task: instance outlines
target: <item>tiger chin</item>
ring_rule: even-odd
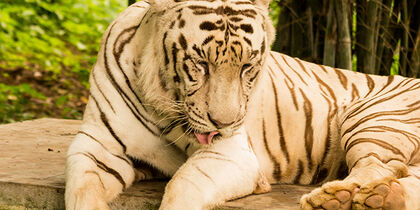
[[[209,209],[228,200],[255,193],[270,192],[270,184],[283,183],[311,185],[320,184],[318,188],[302,197],[300,204],[302,209],[381,209],[389,210],[404,209],[420,209],[420,139],[420,81],[396,76],[383,77],[358,73],[315,64],[270,51],[269,47],[274,38],[273,27],[268,16],[268,0],[194,1],[151,0],[137,2],[122,12],[104,33],[97,61],[90,75],[90,95],[82,125],[67,153],[65,202],[67,209],[109,209],[108,204],[136,181],[152,179],[158,176],[172,177],[166,187],[160,209]]]

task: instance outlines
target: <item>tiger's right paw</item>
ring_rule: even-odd
[[[84,176],[79,179],[71,179],[73,180],[66,183],[65,201],[67,210],[108,210],[109,208],[106,201],[104,189],[104,185],[100,179],[98,173],[93,171],[87,171]]]
[[[103,199],[96,193],[91,190],[79,189],[77,192],[72,195],[66,196],[67,197],[66,202],[66,209],[71,210],[108,210],[109,208],[106,201]]]
[[[301,209],[306,210],[318,209],[335,210],[349,210],[352,204],[352,200],[355,194],[358,190],[358,186],[353,183],[349,183],[342,181],[332,181],[334,182],[329,182],[318,188],[317,188],[310,193],[303,196],[300,201]]]

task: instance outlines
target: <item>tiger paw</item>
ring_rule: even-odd
[[[376,181],[372,182],[362,186],[354,197],[353,202],[353,209],[359,210],[360,209],[371,209],[394,210],[402,210],[406,209],[405,202],[405,193],[403,187],[399,184],[397,180],[386,178]]]
[[[301,209],[306,210],[318,209],[335,210],[349,210],[351,207],[353,198],[358,186],[353,183],[349,183],[342,181],[335,181],[327,183],[320,187],[314,190],[310,193],[303,196],[300,201]]]

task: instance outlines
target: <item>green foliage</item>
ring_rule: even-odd
[[[62,76],[75,77],[87,88],[89,71],[96,60],[96,56],[100,43],[101,36],[109,24],[127,5],[127,1],[111,0],[1,0],[0,4],[0,86],[0,122],[8,122],[12,119],[21,120],[31,118],[31,114],[23,113],[22,106],[27,102],[24,95],[42,99],[28,84],[16,85],[5,85],[1,83],[7,83],[7,70],[22,69],[29,71],[49,72],[41,78],[46,82],[57,80]],[[67,102],[60,96],[55,103],[57,107]],[[73,83],[69,81],[59,81],[70,87]],[[18,100],[10,100],[11,94],[15,94]],[[72,112],[67,109],[66,113]]]
[[[26,106],[30,106],[30,102],[29,98],[35,98],[43,100],[47,98],[42,94],[33,89],[29,84],[23,84],[15,86],[10,86],[0,83],[0,88],[1,92],[0,97],[0,122],[13,122],[17,119],[24,120],[33,118],[35,115],[29,112],[25,112],[24,110]]]
[[[0,16],[0,42],[5,44],[0,46],[0,60],[7,62],[2,64],[6,68],[21,66],[26,62],[37,64],[43,69],[57,73],[62,69],[62,65],[83,76],[85,76],[89,66],[92,65],[95,60],[89,56],[96,53],[100,42],[100,37],[109,23],[124,6],[119,4],[117,0],[107,0],[103,1],[87,0],[60,0],[56,1],[52,0],[7,0],[0,2],[1,11]]]

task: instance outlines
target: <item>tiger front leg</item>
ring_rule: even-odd
[[[66,186],[65,197],[66,209],[70,210],[109,209],[107,203],[116,197],[125,189],[131,185],[135,178],[135,174],[129,160],[124,156],[112,153],[101,144],[94,140],[92,135],[84,132],[78,134],[69,149],[67,157],[66,174]]]
[[[252,150],[248,145],[247,139],[245,134],[240,134],[227,139],[220,140],[207,148],[199,150],[192,155],[187,161],[175,174],[168,184],[166,188],[160,209],[165,210],[187,209],[196,210],[206,209],[222,203],[227,200],[244,196],[250,194],[254,191],[257,193],[266,192],[271,189],[263,174],[259,170],[258,162]]]

